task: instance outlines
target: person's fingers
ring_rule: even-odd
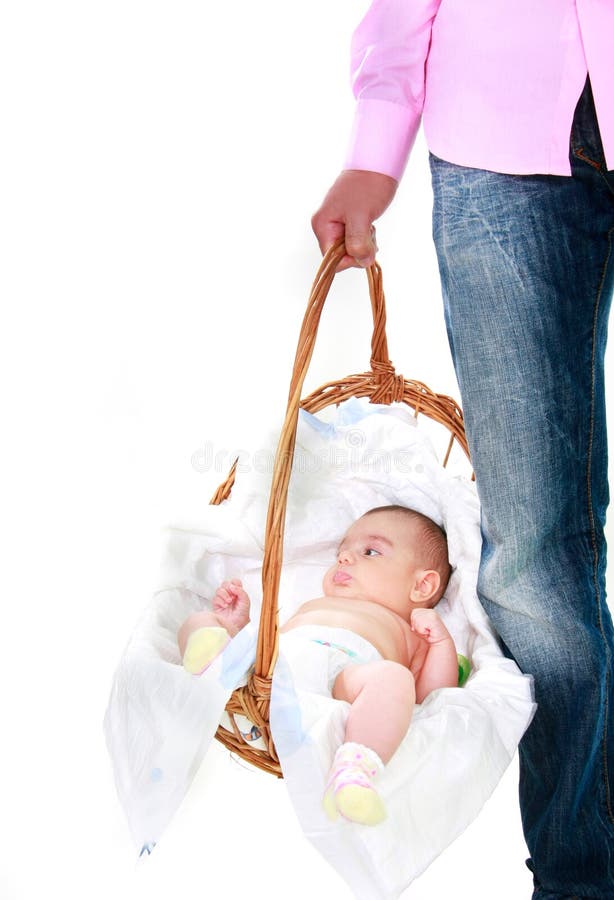
[[[355,261],[355,265],[366,268],[374,263],[377,249],[375,241],[375,230],[371,222],[362,221],[360,223],[348,222],[345,228],[345,245],[348,256],[352,257]]]
[[[344,223],[328,216],[325,211],[321,209],[316,212],[312,217],[311,221],[312,229],[317,239],[322,255],[338,240],[344,236],[345,228]]]
[[[373,263],[378,248],[375,239],[375,229],[373,225],[367,222],[362,225],[345,225],[341,222],[322,221],[319,211],[312,218],[312,227],[323,255],[327,252],[327,250],[341,238],[344,238],[347,252],[338,265],[337,271],[342,271],[351,267],[367,267]]]
[[[343,257],[336,271],[341,271],[353,267],[366,268],[373,264],[375,260],[378,247],[375,237],[375,229],[371,225],[371,238],[372,250],[364,256],[357,257],[349,254]],[[357,252],[362,252],[356,248],[352,248]],[[347,248],[347,240],[346,242],[346,250]]]
[[[341,260],[337,267],[336,271],[339,272],[352,268],[359,267],[356,261],[353,257],[346,255]]]
[[[371,223],[359,223],[349,222],[345,227],[345,246],[348,256],[352,256],[360,266],[365,265],[369,265],[375,258],[375,247],[371,238]]]
[[[345,241],[346,253],[338,266],[338,270],[356,266],[367,267],[374,263],[377,250],[373,223],[382,215],[393,199],[397,186],[396,180],[387,175],[365,170],[344,170],[330,188],[321,205],[312,218],[311,223],[322,253],[326,252],[332,244],[342,237]]]

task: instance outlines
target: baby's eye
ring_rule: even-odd
[[[366,556],[378,556],[380,555],[379,551],[374,548],[366,548],[364,552],[365,557]]]

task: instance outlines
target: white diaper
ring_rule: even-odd
[[[353,632],[343,628],[319,625],[303,625],[280,634],[280,647],[288,663],[297,688],[314,693],[330,696],[337,675],[350,663],[362,664],[382,659],[381,654],[370,642]]]

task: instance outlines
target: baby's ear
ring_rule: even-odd
[[[411,599],[417,606],[428,607],[430,602],[436,595],[439,589],[441,581],[439,573],[434,570],[421,570],[416,575],[415,583],[411,595]]]

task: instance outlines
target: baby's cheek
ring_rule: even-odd
[[[331,593],[331,590],[333,586],[333,580],[334,569],[330,568],[326,573],[323,579],[323,583],[322,585],[324,593],[327,594]]]

